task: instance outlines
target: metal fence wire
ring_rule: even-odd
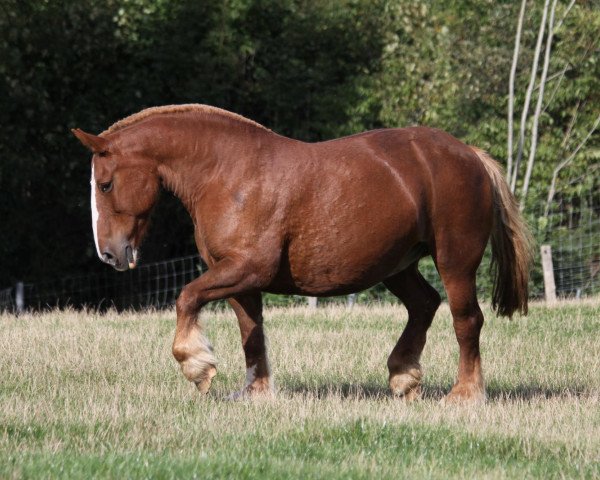
[[[1,290],[0,291],[0,312],[5,311],[13,311],[16,307],[14,295],[14,288],[6,288]]]
[[[599,294],[600,290],[600,205],[594,202],[595,198],[591,196],[578,205],[573,201],[563,200],[556,204],[551,212],[546,216],[541,216],[539,220],[541,233],[540,238],[552,247],[553,268],[556,286],[556,292],[559,297],[577,298]]]
[[[197,254],[143,265],[126,272],[117,272],[108,268],[100,274],[64,277],[55,280],[36,283],[26,283],[21,286],[0,290],[0,311],[35,310],[70,307],[79,308],[118,309],[163,308],[173,305],[182,288],[205,271],[205,266]],[[547,214],[532,215],[530,219],[539,244],[549,244],[552,248],[553,265],[557,297],[576,298],[600,294],[600,202],[596,205],[591,199],[574,207],[574,202],[561,201]],[[443,288],[432,259],[424,259],[419,268],[430,283],[443,294]],[[489,297],[491,290],[491,279],[486,271],[489,260],[489,250],[478,275],[478,287],[481,298]],[[530,293],[533,298],[543,297],[543,284],[540,264],[538,255],[532,274]],[[356,296],[358,301],[382,301],[395,299],[384,289],[378,287]],[[302,299],[294,298],[295,304]],[[21,299],[17,291],[22,291]]]
[[[113,308],[119,310],[152,307],[160,308],[174,304],[179,293],[183,287],[203,273],[205,268],[198,254],[169,260],[142,265],[135,269],[124,272],[117,272],[111,269],[99,274],[66,277],[50,281],[35,283],[24,283],[23,288],[23,308],[29,310],[39,310],[70,307],[79,308],[91,307],[100,309]],[[15,288],[0,291],[0,311],[5,310],[13,311],[16,307]]]

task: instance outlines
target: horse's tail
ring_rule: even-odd
[[[528,310],[528,289],[529,273],[533,257],[533,239],[523,218],[520,214],[517,202],[504,178],[501,166],[490,156],[485,152],[475,147],[471,147],[481,160],[492,181],[494,204],[494,214],[491,238],[492,256],[491,268],[494,278],[494,284],[492,298],[492,305],[498,315],[511,317],[516,310],[525,315]]]

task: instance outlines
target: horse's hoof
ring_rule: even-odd
[[[422,388],[420,384],[403,393],[405,394],[399,395],[395,394],[395,397],[396,396],[408,403],[421,399],[422,393]]]
[[[400,398],[408,402],[414,401],[420,398],[422,393],[421,380],[421,371],[417,369],[413,368],[409,372],[391,375],[390,374],[389,385],[393,396]]]
[[[485,389],[478,385],[470,385],[464,386],[457,383],[452,389],[440,402],[443,405],[457,405],[474,406],[484,404],[486,399]]]
[[[261,385],[257,386],[253,385],[247,386],[240,390],[232,393],[226,397],[226,400],[234,401],[249,400],[267,399],[271,399],[275,398],[275,394],[273,388],[268,385]]]
[[[217,374],[217,370],[214,366],[210,366],[206,371],[202,379],[194,382],[198,390],[202,394],[207,394],[210,388],[212,381],[213,377]]]

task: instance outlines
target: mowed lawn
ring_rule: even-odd
[[[442,306],[432,327],[422,361],[426,376],[423,400],[408,405],[388,395],[386,359],[408,317],[401,306],[357,306],[350,310],[338,306],[313,310],[298,308],[266,310],[266,325],[278,395],[275,400],[230,402],[223,398],[244,383],[244,365],[235,316],[229,311],[203,313],[203,320],[220,362],[210,395],[201,398],[181,374],[170,352],[175,320],[173,311],[100,315],[82,312],[56,312],[40,315],[0,316],[0,478],[571,478],[600,478],[600,302],[567,303],[553,308],[533,304],[529,317],[509,319],[496,318],[487,310],[482,339],[483,363],[489,402],[474,408],[441,405],[439,401],[452,385],[456,372],[458,351],[448,307]]]

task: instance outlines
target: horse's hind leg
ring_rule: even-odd
[[[263,329],[262,300],[261,293],[243,296],[238,296],[228,300],[236,314],[239,324],[246,365],[246,381],[242,390],[231,395],[231,399],[243,398],[248,396],[265,395],[273,395],[273,388],[270,368],[268,360]]]
[[[408,311],[409,316],[408,323],[388,359],[389,379],[389,385],[394,395],[402,396],[409,401],[419,397],[421,392],[422,369],[419,362],[426,340],[426,333],[431,324],[436,311],[440,303],[440,295],[420,274],[415,263],[405,270],[387,279],[384,283],[387,288],[402,301]]]
[[[453,319],[453,323],[457,340],[459,345],[459,360],[458,379],[445,400],[449,402],[460,403],[475,403],[485,400],[485,388],[482,374],[479,343],[480,333],[484,319],[476,297],[476,270],[481,259],[482,251],[481,255],[477,255],[475,260],[461,265],[457,263],[440,261],[439,256],[437,265],[448,296],[448,300]]]

